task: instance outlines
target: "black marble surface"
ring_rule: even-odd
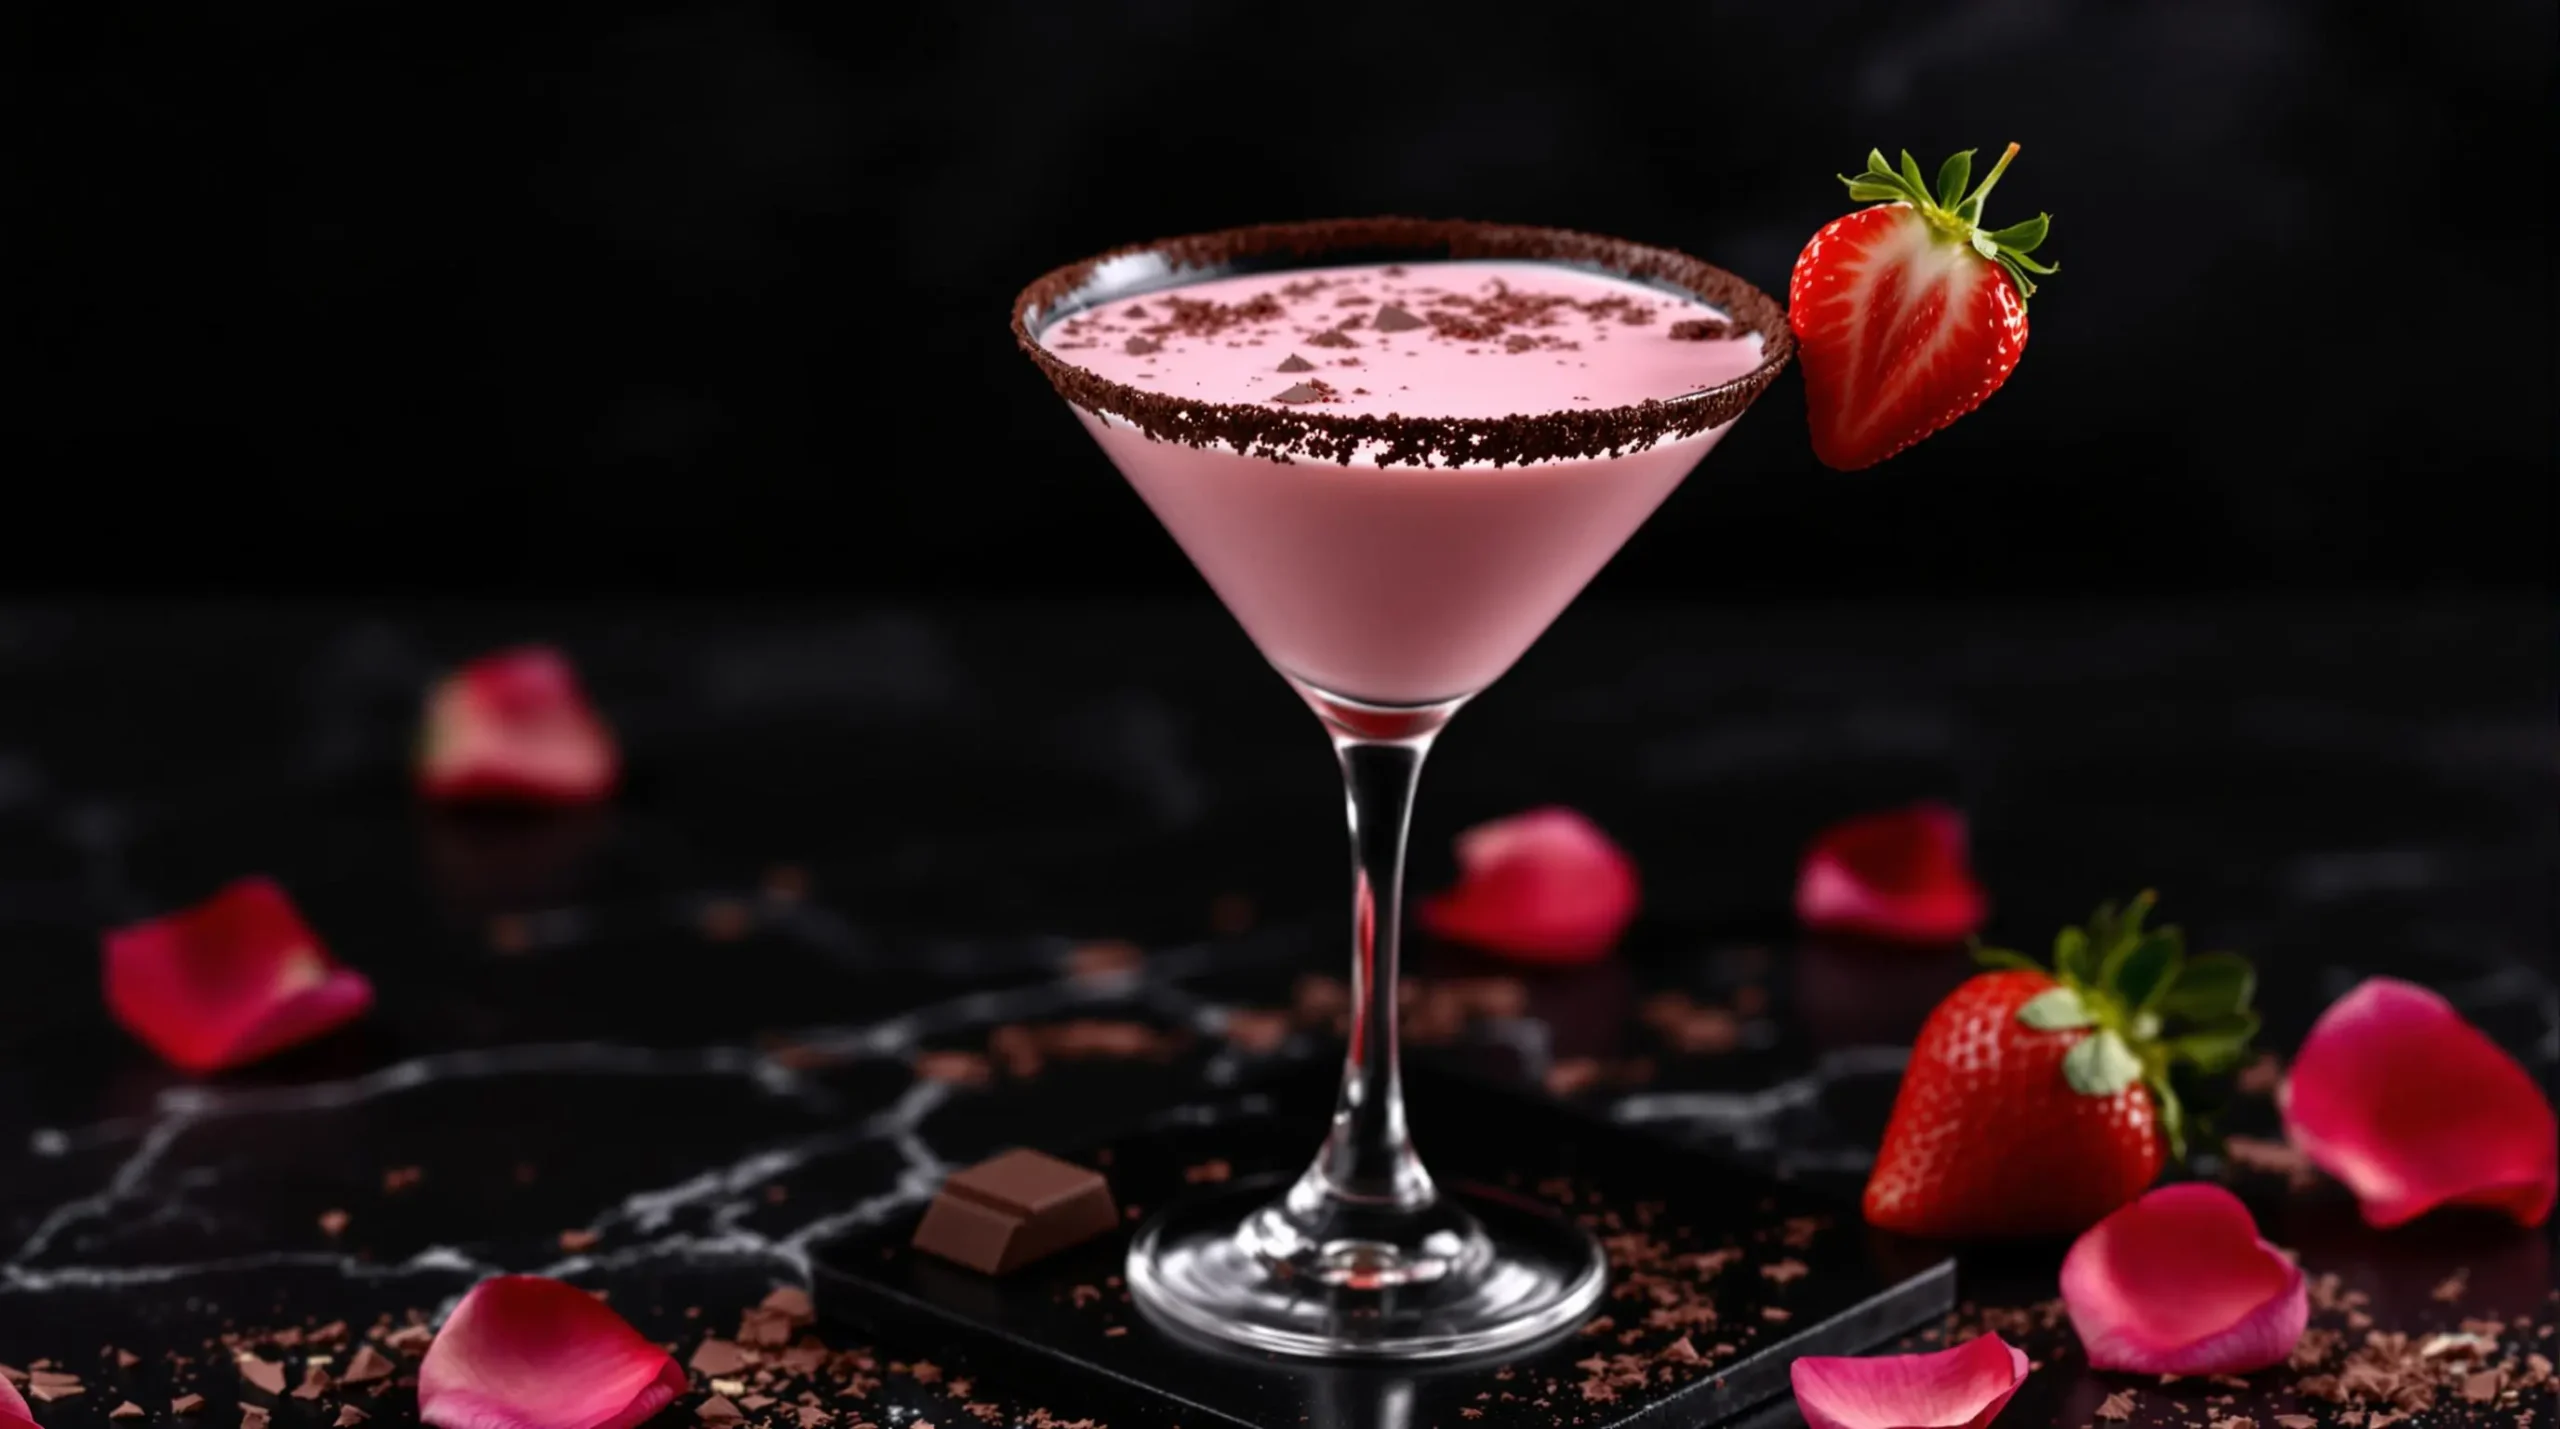
[[[90,1377],[90,1393],[38,1409],[47,1426],[92,1424],[126,1393],[165,1419],[169,1365],[223,1329],[438,1310],[485,1273],[540,1270],[600,1289],[643,1330],[685,1348],[775,1285],[804,1280],[813,1244],[907,1213],[945,1168],[1018,1141],[1059,1146],[1188,1086],[1223,1087],[1269,1063],[1333,1055],[1320,1029],[1258,1054],[1221,1040],[1228,1008],[1284,1006],[1299,975],[1339,971],[1344,871],[1334,771],[1315,725],[1206,600],[1184,606],[954,609],[40,608],[0,610],[0,939],[10,971],[0,1059],[0,1362],[51,1358]],[[1536,803],[1574,804],[1621,837],[1645,873],[1647,914],[1611,962],[1531,979],[1531,1016],[1480,1020],[1420,1054],[1535,1080],[1560,1057],[1652,1061],[1650,1080],[1578,1094],[1621,1121],[1853,1197],[1917,1021],[1960,960],[1836,947],[1796,935],[1786,909],[1796,851],[1833,818],[1929,794],[1969,810],[1998,939],[2035,945],[2100,899],[2151,885],[2199,941],[2260,959],[2271,1047],[2289,1048],[2324,1002],[2372,972],[2430,983],[2549,1078],[2560,1055],[2549,880],[2560,833],[2549,614],[2536,606],[2363,607],[2300,603],[2163,610],[1577,610],[1443,738],[1419,806],[1416,882],[1445,882],[1455,830]],[[268,872],[381,995],[368,1022],[258,1068],[198,1083],[165,1070],[109,1023],[97,997],[97,933]],[[404,774],[422,688],[439,669],[497,643],[555,638],[575,655],[631,752],[628,788],[609,808],[534,821],[462,820],[418,808]],[[2467,1220],[2367,1233],[2338,1191],[2233,1174],[2275,1239],[2369,1292],[2384,1323],[2418,1330],[2485,1313],[2550,1320],[2550,1237]],[[1065,1060],[979,1088],[917,1078],[919,1052],[983,1049],[993,1027],[1082,1016],[1145,1021],[1173,1038],[1165,1058]],[[2041,1364],[2003,1423],[2081,1425],[2113,1383],[2079,1369],[2066,1330],[2028,1338]],[[1731,1052],[1681,1056],[1633,1015],[1660,989],[1756,1006]],[[2028,1306],[2053,1295],[2051,1252],[1966,1253],[1963,1293],[1982,1304]],[[971,1364],[979,1398],[1076,1417],[1029,1366]],[[953,1416],[936,1389],[893,1376],[866,1412],[886,1424]],[[1073,977],[1070,951],[1106,937],[1145,949],[1135,974]],[[1426,982],[1504,970],[1426,942],[1411,967]],[[2144,1385],[2142,1419],[2183,1424],[2203,1403]],[[234,1383],[225,1369],[202,1384],[227,1425]],[[2458,1303],[2426,1293],[2459,1267],[2472,1273]],[[2272,1113],[2243,1100],[2233,1124],[2264,1132]],[[393,1423],[414,1411],[397,1392],[367,1407]]]

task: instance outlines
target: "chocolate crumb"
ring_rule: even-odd
[[[2432,1289],[2431,1298],[2442,1303],[2452,1303],[2461,1299],[2468,1289],[2469,1272],[2467,1268],[2458,1269]]]
[[[2095,1417],[2102,1420],[2119,1421],[2129,1420],[2134,1410],[2136,1402],[2130,1391],[2118,1390],[2108,1396],[2094,1411]]]
[[[1410,331],[1430,326],[1428,322],[1412,313],[1400,305],[1391,303],[1380,307],[1371,319],[1371,326],[1377,331],[1390,333]]]
[[[594,1248],[602,1239],[600,1234],[592,1230],[580,1228],[561,1231],[557,1237],[559,1248],[565,1253],[578,1254]]]
[[[1788,1284],[1809,1274],[1809,1268],[1802,1261],[1791,1258],[1763,1265],[1758,1269],[1763,1277],[1777,1284]]]
[[[362,1384],[390,1378],[396,1371],[397,1365],[368,1343],[358,1348],[348,1367],[341,1376],[341,1382],[348,1385]]]
[[[688,1360],[690,1367],[707,1378],[723,1377],[747,1368],[755,1362],[754,1357],[733,1342],[715,1337],[705,1339]]]
[[[1763,1306],[1760,1313],[1762,1319],[1774,1323],[1784,1323],[1792,1319],[1791,1312],[1779,1306]]]
[[[1128,1333],[1126,1328],[1121,1326],[1110,1326],[1103,1331],[1104,1336],[1108,1338],[1116,1338],[1124,1336]]]
[[[1703,1362],[1703,1358],[1696,1349],[1691,1339],[1685,1333],[1661,1351],[1661,1357],[1675,1363],[1691,1364]]]
[[[1356,348],[1361,345],[1343,332],[1336,329],[1326,331],[1307,339],[1310,345],[1335,349]]]
[[[130,1400],[124,1400],[107,1414],[110,1419],[123,1420],[147,1417],[148,1411]]]
[[[140,1363],[140,1356],[129,1350],[121,1348],[116,1348],[113,1353],[113,1358],[119,1367],[129,1369],[134,1367]]]
[[[350,1429],[365,1422],[370,1417],[364,1411],[352,1405],[342,1405],[334,1422],[334,1429]]]
[[[334,1382],[326,1369],[316,1362],[307,1364],[303,1381],[291,1392],[293,1397],[306,1400],[315,1400],[334,1386]]]
[[[715,1394],[698,1406],[696,1412],[698,1419],[707,1424],[718,1425],[732,1425],[744,1422],[745,1414],[736,1404],[725,1396]]]
[[[188,1393],[175,1397],[171,1402],[170,1413],[177,1415],[192,1415],[202,1410],[207,1402],[202,1394]]]
[[[1160,340],[1139,336],[1131,336],[1124,344],[1124,351],[1127,355],[1138,356],[1150,355],[1162,351],[1163,344]]]
[[[1293,353],[1276,367],[1278,372],[1291,374],[1315,370],[1316,365],[1300,356]]]
[[[2482,1370],[2466,1376],[2459,1390],[2463,1399],[2476,1403],[2485,1403],[2494,1400],[2503,1391],[2503,1377],[2497,1370]]]
[[[1699,318],[1676,321],[1667,329],[1670,339],[1684,341],[1724,340],[1732,335],[1732,326],[1720,319]]]
[[[241,1410],[241,1429],[267,1429],[271,1418],[268,1410],[254,1405],[242,1405]]]
[[[2292,1413],[2274,1415],[2273,1422],[2282,1429],[2318,1429],[2318,1421],[2310,1415]]]
[[[1319,381],[1295,384],[1270,400],[1286,403],[1299,404],[1328,401],[1333,395],[1333,390],[1326,384]]]
[[[434,1330],[421,1323],[412,1323],[384,1336],[383,1343],[391,1349],[407,1354],[421,1354],[433,1344]]]
[[[350,1223],[351,1218],[345,1210],[332,1209],[323,1212],[318,1218],[318,1225],[325,1235],[335,1238],[343,1234]]]

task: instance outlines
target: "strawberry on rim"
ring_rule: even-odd
[[[1796,262],[1790,281],[1789,315],[1806,378],[1811,436],[1817,457],[1835,470],[1860,470],[1893,456],[1976,408],[2008,379],[2027,340],[2026,299],[2036,291],[2035,278],[2058,270],[2030,256],[2048,234],[2049,214],[1996,230],[1981,227],[1982,205],[2020,148],[2012,143],[1977,187],[1967,190],[1974,150],[1959,152],[1942,164],[1933,189],[1907,150],[1896,167],[1871,150],[1864,173],[1842,178],[1852,199],[1874,205],[1834,220],[1815,235]]]

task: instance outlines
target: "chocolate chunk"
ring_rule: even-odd
[[[1162,341],[1141,336],[1132,336],[1124,344],[1125,354],[1136,356],[1151,355],[1162,350]]]
[[[724,1396],[714,1395],[697,1407],[696,1414],[703,1423],[718,1426],[733,1425],[743,1423],[746,1416],[736,1404]]]
[[[244,1357],[238,1361],[238,1370],[243,1380],[250,1385],[269,1394],[282,1394],[285,1390],[285,1372],[281,1364],[252,1357]]]
[[[327,1370],[317,1363],[307,1365],[303,1382],[292,1391],[293,1397],[308,1400],[315,1400],[333,1387],[333,1382]]]
[[[369,1417],[364,1411],[352,1405],[342,1405],[334,1422],[333,1429],[353,1429],[353,1426],[364,1423]]]
[[[147,1417],[148,1411],[129,1399],[118,1404],[108,1415],[109,1419],[122,1420]]]
[[[1329,348],[1355,348],[1360,345],[1343,331],[1336,329],[1320,333],[1308,339],[1311,345]]]
[[[188,1393],[176,1397],[171,1403],[170,1412],[177,1415],[190,1415],[201,1411],[207,1402],[202,1394]]]
[[[396,1364],[369,1343],[359,1347],[341,1378],[343,1384],[354,1385],[391,1378],[396,1369]]]
[[[1293,354],[1279,364],[1276,370],[1283,373],[1297,373],[1315,370],[1315,365],[1298,355]]]
[[[719,1377],[733,1374],[754,1364],[754,1358],[734,1342],[713,1337],[706,1339],[694,1352],[688,1362],[693,1369],[707,1377]]]
[[[1013,1150],[947,1177],[917,1228],[912,1242],[917,1249],[986,1274],[1002,1274],[1110,1231],[1119,1220],[1108,1186],[1098,1173],[1030,1150]]]
[[[323,1212],[318,1219],[318,1224],[324,1233],[333,1238],[342,1235],[347,1228],[351,1219],[348,1213],[342,1210],[332,1209]]]
[[[1398,304],[1388,304],[1378,309],[1371,321],[1372,328],[1382,332],[1400,332],[1414,330],[1430,325]]]
[[[814,1306],[810,1295],[800,1287],[784,1285],[776,1288],[765,1297],[759,1307],[798,1325],[810,1324],[815,1318]]]
[[[1272,400],[1285,403],[1307,403],[1325,400],[1329,390],[1321,383],[1298,383],[1274,396]]]

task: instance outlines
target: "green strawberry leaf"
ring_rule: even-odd
[[[2047,971],[2042,965],[2021,953],[2013,950],[1982,945],[1977,938],[1971,947],[1971,956],[1976,964],[1988,970],[2020,970],[2042,972]]]
[[[2142,1063],[2117,1032],[2110,1028],[2100,1028],[2070,1048],[2063,1059],[2063,1073],[2070,1086],[2081,1095],[2112,1096],[2139,1080],[2143,1073]]]
[[[1943,207],[1952,208],[1961,201],[1970,179],[1971,160],[1976,150],[1964,150],[1951,155],[1940,168],[1937,178],[1937,201]]]
[[[1916,161],[1907,149],[1900,153],[1900,175],[1914,194],[1926,196],[1929,192],[1929,185]]]
[[[2164,1076],[2150,1081],[2149,1088],[2152,1092],[2160,1128],[2164,1134],[2172,1159],[2183,1160],[2187,1153],[2187,1129],[2188,1121],[2182,1100]]]
[[[2187,961],[2157,1007],[2166,1016],[2202,1021],[2248,1010],[2254,994],[2255,973],[2248,961],[2232,953],[2216,952],[2199,955]]]
[[[2023,253],[2031,252],[2042,243],[2049,233],[2050,215],[2040,214],[2034,218],[2002,229],[1988,231],[1987,235],[1997,245]]]
[[[2242,1012],[2227,1015],[2199,1025],[2167,1041],[2165,1045],[2172,1056],[2192,1063],[2204,1071],[2225,1070],[2238,1064],[2247,1053],[2250,1042],[2261,1028],[2262,1020],[2256,1012]]]
[[[2016,1014],[2017,1020],[2026,1026],[2040,1030],[2063,1030],[2092,1026],[2096,1020],[2077,991],[2068,987],[2057,986],[2040,993],[2020,1006]]]
[[[2116,991],[2126,1006],[2138,1010],[2151,1010],[2173,983],[2183,962],[2182,938],[2176,929],[2163,929],[2132,942],[2120,944],[2101,973],[2102,984]]]
[[[2066,927],[2057,934],[2054,946],[2054,969],[2064,981],[2082,985],[2094,985],[2097,980],[2098,965],[2092,953],[2090,941],[2091,934],[2075,927]]]

